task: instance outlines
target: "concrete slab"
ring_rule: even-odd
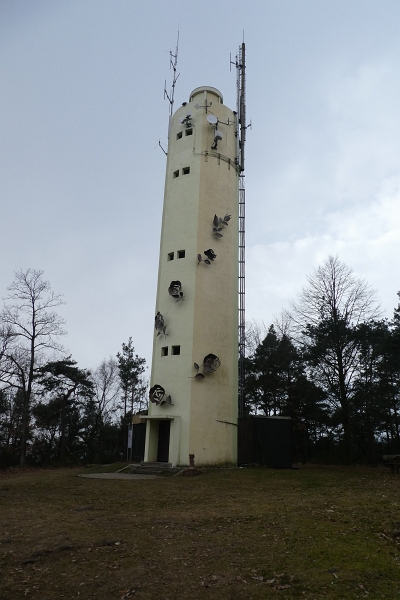
[[[85,474],[81,474],[77,476],[84,478],[103,479],[108,479],[131,480],[146,480],[155,479],[158,477],[155,475],[133,474],[117,473],[105,473]]]

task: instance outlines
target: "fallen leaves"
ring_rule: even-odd
[[[0,547],[0,596],[5,599],[24,598],[24,591],[28,589],[27,599],[40,597],[34,585],[40,586],[40,596],[44,600],[56,597],[62,599],[92,597],[128,600],[139,598],[180,598],[203,599],[207,594],[210,598],[308,598],[351,598],[372,596],[394,598],[398,590],[400,510],[381,505],[382,474],[378,471],[363,470],[361,474],[368,473],[368,485],[359,486],[358,469],[324,469],[326,474],[324,486],[312,490],[312,503],[306,482],[314,476],[312,468],[296,473],[280,473],[262,469],[210,471],[207,477],[190,480],[183,478],[155,480],[142,487],[130,487],[118,482],[88,482],[77,478],[72,471],[38,473],[35,477],[44,482],[41,490],[34,492],[40,499],[34,501],[26,478],[10,479],[9,501],[2,501]],[[398,499],[398,479],[389,481],[385,488],[390,503]],[[300,476],[308,494],[295,488]],[[29,519],[21,519],[22,507]],[[163,499],[156,509],[155,498]]]
[[[283,590],[291,588],[293,584],[294,576],[287,576],[283,573],[279,574],[273,573],[274,577],[272,579],[266,580],[262,582],[272,587],[275,591]]]
[[[123,590],[119,592],[123,595],[120,596],[120,600],[126,600],[132,597],[136,592],[136,590],[134,589],[130,589],[126,590]]]

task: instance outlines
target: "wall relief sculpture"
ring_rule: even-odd
[[[157,332],[157,336],[161,335],[159,334],[167,335],[166,331],[166,327],[164,322],[164,318],[162,314],[158,311],[155,318],[155,328]]]
[[[219,238],[223,237],[223,234],[221,233],[224,229],[224,227],[228,225],[229,220],[231,219],[231,215],[227,214],[223,217],[219,217],[215,214],[214,216],[213,223],[212,235]]]
[[[183,300],[184,296],[182,290],[182,285],[180,281],[172,281],[168,289],[168,293],[174,298],[177,300],[175,301]]]
[[[155,384],[149,391],[149,398],[151,402],[159,406],[166,404],[172,406],[173,406],[170,395],[166,395],[165,389],[159,384]]]
[[[197,254],[198,263],[199,265],[202,261],[203,262],[208,265],[210,265],[212,261],[213,262],[217,255],[216,255],[212,249],[209,249],[203,252],[206,257],[206,259],[202,258],[201,254]]]
[[[206,375],[211,373],[217,370],[221,363],[220,359],[216,355],[212,354],[209,354],[204,358],[202,366],[194,362],[194,367],[197,372],[194,378],[199,379],[204,379]],[[200,372],[201,367],[203,370],[203,372]]]

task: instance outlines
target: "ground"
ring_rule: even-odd
[[[88,479],[77,476],[84,473],[118,470],[118,466],[81,469],[41,470],[0,474],[0,596],[3,600],[25,598],[45,600],[64,598],[123,599],[246,599],[291,598],[313,599],[400,598],[400,477],[383,468],[305,467],[298,470],[246,469],[214,469],[196,477],[160,477],[153,479]]]

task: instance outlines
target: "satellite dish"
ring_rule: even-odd
[[[196,108],[197,110],[201,108],[199,104],[198,103],[194,106],[195,110]]]
[[[207,116],[207,120],[210,125],[216,125],[218,122],[218,120],[216,116],[212,114],[210,114]]]
[[[223,135],[221,131],[217,130],[215,132],[215,139],[220,140],[224,139],[223,138]]]

